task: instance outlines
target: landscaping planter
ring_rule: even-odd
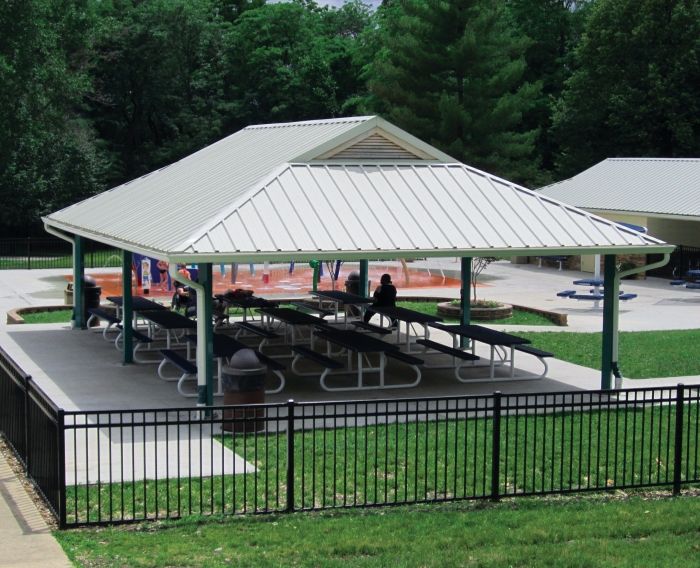
[[[492,308],[486,307],[478,307],[472,306],[470,309],[470,320],[487,321],[495,320],[512,317],[513,307],[508,304],[502,304],[501,306]],[[454,305],[450,302],[437,303],[437,311],[439,315],[450,317],[459,318],[461,310],[459,305]]]

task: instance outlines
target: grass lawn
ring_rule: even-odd
[[[390,509],[238,518],[202,523],[192,519],[131,527],[75,530],[56,533],[56,537],[72,561],[81,566],[167,567],[172,566],[256,566],[391,567],[514,566],[690,566],[700,551],[700,501],[699,497],[657,498],[634,496],[620,500],[588,496],[579,498],[506,500],[499,503],[466,503],[394,508]]]
[[[294,509],[326,508],[481,497],[490,496],[492,465],[491,458],[492,420],[479,417],[465,420],[444,419],[442,411],[428,416],[421,410],[409,422],[381,424],[365,427],[351,419],[348,427],[294,433]],[[608,408],[603,403],[602,410],[587,412],[568,412],[502,417],[499,488],[501,494],[600,489],[612,486],[636,486],[673,480],[672,452],[675,426],[672,406]],[[172,471],[169,479],[119,483],[101,482],[67,488],[67,518],[70,523],[107,520],[179,517],[227,513],[284,510],[286,501],[286,434],[261,433],[244,436],[223,436],[223,444],[257,467],[257,472],[244,475],[192,477]],[[688,447],[694,447],[697,440],[698,405],[688,405],[684,417]],[[682,467],[682,479],[696,479],[697,456],[690,455]],[[188,446],[184,443],[179,451],[186,454]]]
[[[523,325],[543,325],[550,326],[554,323],[541,315],[514,309],[512,318],[493,320],[485,323],[492,324]],[[431,315],[437,315],[437,304],[434,302],[420,302],[402,301],[397,303],[398,306],[406,308]],[[441,316],[447,322],[458,322],[458,318],[452,318]]]
[[[624,332],[619,333],[619,354],[620,368],[624,377],[638,379],[683,376],[700,374],[700,330],[672,330],[668,331]],[[518,332],[518,335],[529,338],[534,346],[553,352],[557,358],[587,367],[599,369],[601,364],[602,333],[534,332]]]
[[[65,309],[67,310],[44,311],[28,313],[21,316],[26,324],[64,323],[70,321],[72,317],[72,309]]]

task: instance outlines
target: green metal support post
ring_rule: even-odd
[[[84,239],[77,235],[74,237],[73,258],[73,328],[86,329],[85,306],[84,283],[84,272],[85,268],[84,259]]]
[[[197,316],[198,334],[205,350],[204,365],[204,373],[206,381],[204,387],[198,387],[198,405],[213,406],[213,366],[214,362],[213,351],[213,327],[212,320],[213,274],[211,263],[198,264],[198,283],[203,286],[201,303],[198,303],[198,312]],[[202,329],[204,325],[204,334],[200,336]]]
[[[471,291],[472,257],[463,257],[461,260],[461,281],[460,296],[461,316],[460,323],[463,325],[470,325],[470,305]],[[467,338],[461,337],[460,342],[462,348],[466,347],[470,344]]]
[[[132,265],[133,255],[131,251],[123,250],[122,253],[122,325],[123,351],[123,364],[133,363],[133,313],[132,290]]]
[[[366,260],[360,260],[360,270],[359,295],[366,297],[369,295],[368,285],[369,273],[369,262]]]
[[[613,373],[617,372],[618,356],[618,330],[619,308],[619,276],[617,272],[616,255],[604,255],[604,289],[602,351],[601,382],[601,389],[610,390],[613,384],[612,379]]]

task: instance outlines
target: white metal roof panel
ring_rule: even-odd
[[[530,250],[593,248],[656,247],[665,244],[658,240],[461,164],[365,165],[328,163],[322,164],[288,164],[260,185],[259,189],[224,213],[216,223],[205,229],[186,252],[194,255],[209,252],[209,241],[213,240],[215,249],[240,257],[262,253],[278,254],[280,258],[300,258],[312,256],[339,258],[359,257],[371,253],[458,251],[487,254],[491,251],[515,253]]]
[[[177,250],[190,236],[193,230],[206,224],[223,209],[246,193],[252,185],[297,156],[352,132],[372,121],[375,117],[355,117],[351,118],[294,123],[252,126],[237,132],[173,164],[49,215],[47,220],[130,243],[158,250]]]
[[[542,194],[584,209],[594,209],[604,211],[619,211],[666,215],[700,216],[700,158],[609,158],[569,179],[542,188],[537,190]]]

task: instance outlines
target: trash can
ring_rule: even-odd
[[[89,276],[83,276],[83,285],[84,301],[83,310],[85,323],[89,316],[87,313],[87,308],[99,308],[101,299],[101,287],[97,286],[95,279]],[[64,291],[64,301],[65,305],[74,305],[74,287],[72,282],[69,282]],[[94,324],[99,327],[99,320]]]
[[[222,384],[224,392],[224,405],[241,405],[260,404],[265,402],[265,384],[266,366],[260,362],[253,349],[241,349],[231,357],[229,365],[222,369]],[[261,408],[236,408],[224,410],[222,426],[223,430],[234,433],[249,433],[264,430],[265,426],[265,410]]]

